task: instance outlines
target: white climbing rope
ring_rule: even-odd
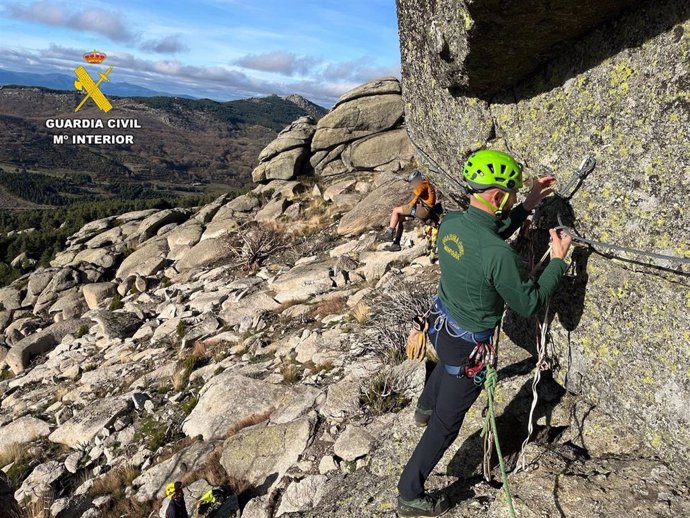
[[[527,469],[526,454],[526,448],[534,432],[534,413],[538,404],[538,394],[537,390],[541,377],[542,372],[550,369],[547,352],[547,344],[549,325],[549,310],[550,302],[548,299],[545,306],[545,311],[544,320],[537,323],[538,333],[536,342],[537,354],[537,362],[532,383],[532,401],[528,421],[528,432],[526,437],[522,444],[516,467],[516,471]]]

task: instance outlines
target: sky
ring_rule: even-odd
[[[372,78],[400,74],[395,0],[207,0],[195,1],[161,0],[147,1],[121,0],[116,2],[43,0],[39,1],[0,0],[0,68],[19,72],[72,74],[85,52],[95,49],[107,53],[107,58],[100,68],[112,65],[111,79],[171,93],[227,100],[272,94],[285,95],[297,93],[328,107],[345,91]]]

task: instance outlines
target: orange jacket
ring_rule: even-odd
[[[416,186],[413,192],[413,198],[407,203],[413,204],[417,203],[417,201],[421,201],[430,207],[434,206],[436,202],[436,193],[435,189],[431,183],[426,179],[424,179]]]

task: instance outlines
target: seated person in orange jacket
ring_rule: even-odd
[[[406,181],[410,183],[413,190],[413,196],[407,204],[395,208],[392,212],[389,227],[381,234],[380,239],[383,241],[393,241],[390,250],[399,251],[404,222],[415,217],[425,222],[433,214],[433,208],[436,203],[436,192],[434,187],[419,170],[415,170],[409,176]]]

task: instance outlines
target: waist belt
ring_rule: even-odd
[[[488,342],[493,336],[494,330],[490,329],[477,332],[473,332],[465,330],[457,323],[449,313],[438,296],[433,297],[433,304],[430,313],[430,327],[429,334],[437,334],[440,330],[445,328],[445,330],[452,338],[460,338],[475,344]]]
[[[462,339],[473,343],[477,346],[488,343],[492,341],[494,330],[492,329],[476,332],[464,330],[450,315],[438,296],[433,298],[433,304],[429,314],[430,326],[429,333],[433,338],[435,346],[437,346],[438,333],[441,329],[445,329],[449,336]],[[476,373],[472,371],[468,373],[468,365],[455,366],[444,364],[443,365],[447,373],[455,377],[462,375],[471,373],[471,377],[476,377]],[[471,355],[472,357],[477,350],[476,346]]]

